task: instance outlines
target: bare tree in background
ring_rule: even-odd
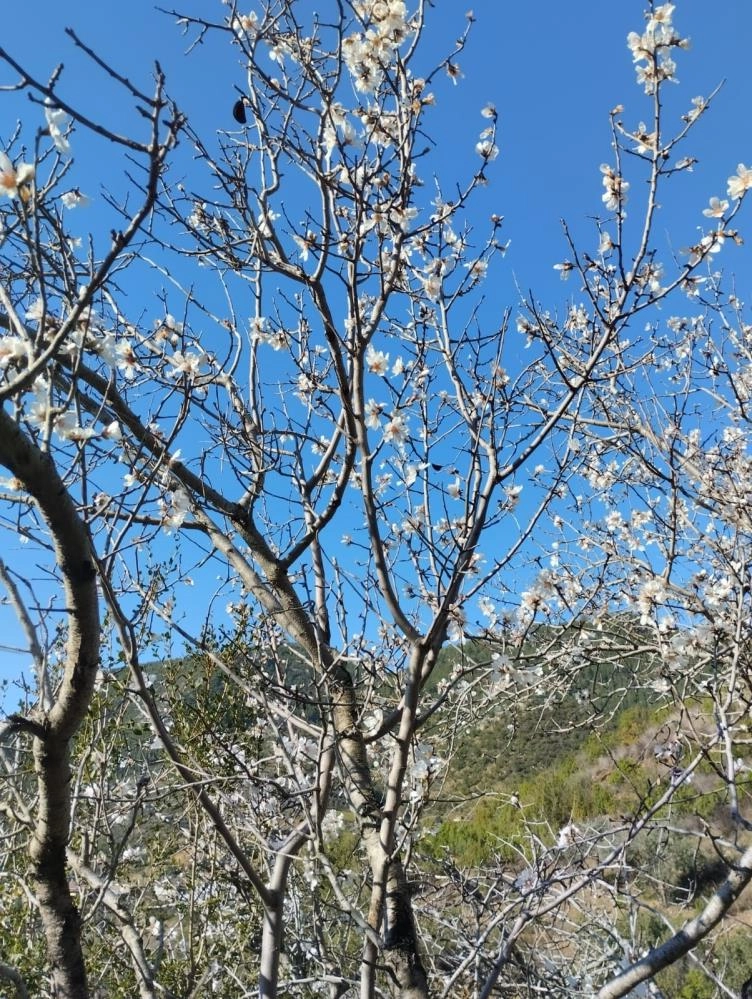
[[[672,24],[673,5],[651,6],[643,31],[628,38],[639,81],[654,109],[651,130],[612,118],[615,160],[602,167],[602,208],[593,249],[572,251],[558,269],[582,288],[562,319],[530,300],[513,312],[483,298],[486,273],[504,249],[499,215],[481,235],[470,230],[466,209],[497,158],[495,108],[482,108],[473,176],[433,182],[427,145],[433,110],[466,42],[431,65],[421,46],[426,11],[395,0],[327,4],[326,16],[292,0],[180,22],[191,40],[231,47],[246,73],[232,112],[239,129],[203,137],[164,95],[161,75],[152,98],[100,64],[148,114],[148,140],[122,139],[68,104],[59,74],[43,85],[0,50],[39,116],[2,157],[2,316],[4,524],[28,538],[45,575],[33,580],[28,556],[2,572],[38,669],[30,710],[10,717],[3,764],[15,781],[4,812],[13,846],[31,829],[32,895],[47,931],[47,959],[57,995],[88,997],[82,943],[96,954],[100,981],[127,965],[141,995],[382,995],[477,994],[623,995],[696,946],[726,914],[751,877],[740,735],[748,709],[747,334],[742,307],[709,272],[752,178],[742,165],[706,211],[707,230],[681,260],[659,264],[658,194],[680,169],[675,156],[710,103],[697,98],[674,130],[663,122],[662,95],[684,41]],[[459,867],[448,853],[422,856],[434,799],[464,731],[489,714],[513,728],[521,710],[564,701],[587,675],[585,723],[597,732],[619,693],[599,689],[591,667],[643,654],[630,681],[676,700],[654,767],[660,776],[625,815],[544,828],[520,800],[516,859]],[[697,917],[640,960],[632,916],[640,906],[639,843],[671,825],[671,803],[703,765],[732,800],[733,836],[710,827],[701,832],[731,871]],[[141,159],[128,198],[105,200],[113,220],[106,248],[71,243],[66,212],[81,205],[70,147],[87,130]],[[96,578],[122,665],[95,696],[100,627]],[[625,215],[629,167],[648,180],[646,197]],[[34,743],[38,791],[22,781],[23,738]],[[21,136],[44,124],[32,156],[21,162]],[[89,931],[85,939],[67,879],[72,871]],[[79,731],[76,780],[70,781],[70,743]],[[168,660],[170,641],[194,654]],[[667,320],[670,299],[689,314]],[[64,624],[48,627],[63,599]]]

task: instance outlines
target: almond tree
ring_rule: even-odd
[[[120,924],[142,995],[157,994],[159,971],[133,915],[107,890],[123,851],[97,847],[82,857],[77,838],[106,843],[70,826],[67,757],[92,695],[99,651],[97,578],[128,674],[111,681],[131,691],[234,873],[247,914],[263,913],[256,988],[266,998],[285,991],[429,996],[429,970],[446,995],[469,981],[477,995],[490,995],[513,969],[530,928],[554,918],[591,918],[586,894],[609,876],[711,747],[633,817],[588,834],[589,866],[560,868],[561,853],[583,839],[580,830],[530,837],[527,883],[495,870],[479,908],[466,874],[450,869],[444,907],[424,909],[408,874],[426,803],[462,726],[509,690],[511,713],[532,684],[522,672],[511,686],[489,649],[515,662],[536,638],[536,665],[552,698],[567,690],[580,662],[573,650],[601,612],[638,603],[647,621],[669,587],[680,521],[667,519],[650,577],[635,588],[634,532],[648,530],[644,514],[620,534],[626,499],[616,495],[603,532],[584,522],[581,497],[561,541],[578,554],[532,575],[539,529],[564,523],[566,501],[588,487],[595,503],[612,481],[647,498],[657,481],[674,502],[696,481],[680,448],[669,464],[649,457],[666,439],[634,407],[648,394],[656,347],[639,333],[650,310],[696,283],[725,239],[752,175],[742,167],[728,185],[732,202],[710,201],[715,223],[668,276],[657,265],[655,233],[659,192],[677,170],[671,157],[710,104],[695,101],[674,133],[663,127],[661,96],[685,42],[672,24],[673,5],[651,6],[644,31],[629,38],[641,85],[653,101],[653,130],[613,120],[615,161],[601,168],[604,191],[595,250],[572,251],[559,270],[582,281],[586,305],[572,304],[562,322],[531,299],[515,314],[483,306],[484,280],[505,248],[498,214],[485,234],[472,231],[467,214],[474,192],[490,181],[497,152],[495,108],[482,108],[473,175],[434,183],[425,143],[442,86],[456,77],[470,25],[447,57],[429,62],[421,41],[428,10],[397,0],[334,2],[319,16],[303,2],[274,0],[249,13],[218,8],[216,19],[179,17],[191,41],[228,46],[245,73],[232,110],[238,129],[204,137],[164,98],[161,76],[153,98],[101,63],[148,112],[151,134],[145,143],[116,136],[67,103],[60,74],[41,84],[0,50],[47,122],[31,163],[19,163],[20,136],[0,164],[5,194],[3,252],[11,278],[2,286],[4,427],[0,458],[10,473],[5,515],[51,552],[49,576],[65,589],[67,651],[51,674],[40,632],[45,585],[17,607],[39,661],[38,704],[10,725],[35,740],[39,787],[31,852],[54,983],[61,996],[87,996],[80,928],[67,884],[65,846],[70,865]],[[129,198],[106,198],[113,222],[108,246],[76,250],[60,205],[81,201],[78,189],[61,196],[72,128],[97,134],[143,159]],[[230,740],[187,664],[170,670],[171,684],[143,667],[172,635],[242,695],[248,714]],[[619,995],[704,935],[692,928],[648,963],[603,985],[603,996]],[[626,220],[628,148],[648,176],[636,239]],[[339,825],[353,834],[360,860],[350,881],[334,865],[326,842]],[[748,881],[746,852],[714,904],[720,918]],[[457,888],[477,923],[451,938],[447,926]],[[635,449],[634,478],[600,468],[611,449]],[[542,654],[537,626],[547,615],[558,631],[549,656]],[[605,982],[615,969],[611,952],[592,964],[592,981]],[[724,683],[714,693],[716,710],[740,722]],[[449,645],[458,650],[451,674],[443,675],[440,656]],[[737,627],[732,648],[743,656],[746,638]],[[337,932],[320,928],[325,906]],[[229,600],[230,626],[216,613]]]

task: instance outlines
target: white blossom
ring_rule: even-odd
[[[570,822],[563,826],[559,831],[556,844],[558,849],[564,849],[573,845],[581,834],[579,828],[574,824]]]
[[[401,444],[407,440],[408,433],[406,419],[400,414],[394,414],[389,420],[384,427],[384,441]]]
[[[12,199],[17,197],[24,191],[24,186],[33,181],[35,174],[35,169],[32,163],[21,163],[15,168],[6,153],[0,151],[0,195],[4,195]]]
[[[64,133],[68,131],[71,123],[70,116],[61,109],[46,104],[44,110],[48,131],[58,152],[64,155],[69,155],[71,151],[69,141]]]
[[[489,138],[482,138],[476,143],[475,150],[478,155],[487,162],[491,162],[497,158],[499,153],[499,147]]]
[[[380,416],[384,409],[384,405],[375,401],[374,399],[369,399],[365,407],[365,422],[367,427],[371,429],[378,430],[381,425]]]
[[[90,439],[96,435],[96,430],[92,427],[82,427],[79,422],[77,414],[71,410],[59,415],[55,420],[54,427],[56,433],[61,439],[81,442]]]
[[[371,345],[369,345],[366,352],[365,359],[367,369],[370,373],[385,376],[388,372],[389,354],[376,349]]]
[[[257,33],[258,27],[258,15],[254,10],[245,15],[236,15],[233,19],[231,27],[242,41],[246,35],[252,37]]]
[[[741,199],[744,195],[752,186],[752,168],[747,168],[743,163],[739,163],[737,169],[737,173],[729,178],[727,192],[730,198],[737,199]]]
[[[602,200],[606,208],[610,211],[617,211],[622,208],[626,200],[626,193],[629,187],[629,183],[608,164],[602,164],[600,168],[603,178],[603,185],[605,189]]]
[[[167,534],[180,528],[190,509],[190,500],[186,491],[181,486],[166,494],[165,499],[159,501],[163,528]]]
[[[27,358],[27,345],[25,340],[19,337],[11,336],[0,337],[0,370],[4,370],[11,366],[19,364]]]
[[[101,435],[105,438],[118,441],[122,439],[122,430],[119,421],[111,421],[103,430]]]
[[[195,378],[200,372],[201,367],[205,364],[206,359],[204,353],[192,352],[183,353],[179,351],[175,351],[167,361],[173,367],[168,373],[169,376],[174,377],[184,376],[191,380]]]
[[[117,344],[116,351],[116,366],[124,375],[127,380],[133,380],[140,367],[134,351],[130,341],[124,339]]]
[[[61,201],[66,209],[73,209],[77,207],[86,207],[91,203],[90,199],[77,188],[64,193],[61,197]]]

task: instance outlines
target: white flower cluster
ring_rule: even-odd
[[[442,758],[434,754],[432,745],[427,743],[416,743],[414,750],[414,762],[410,775],[411,779],[410,802],[417,803],[427,798],[430,785],[444,770],[447,762]]]
[[[627,40],[635,64],[638,83],[643,86],[646,94],[655,94],[658,85],[664,81],[676,81],[676,66],[670,54],[671,50],[676,47],[686,48],[689,40],[681,38],[671,22],[675,4],[667,3],[654,8],[648,12],[648,22],[644,33],[629,32]]]
[[[183,488],[179,486],[167,493],[164,499],[160,499],[159,504],[162,521],[162,526],[166,533],[170,534],[173,530],[178,530],[182,525],[187,515],[190,511],[190,499],[187,493]]]
[[[12,199],[19,197],[26,202],[30,196],[30,187],[35,177],[35,164],[22,162],[15,167],[5,152],[0,151],[0,194]],[[70,146],[67,137],[71,127],[71,118],[60,109],[47,104],[44,108],[47,131],[59,153],[70,156]],[[63,204],[68,208],[86,204],[89,200],[76,189],[62,196]]]
[[[259,27],[259,20],[258,15],[255,11],[251,11],[247,14],[243,15],[237,15],[232,19],[231,26],[233,31],[237,34],[238,38],[242,41],[247,37],[252,38],[257,34]]]
[[[321,832],[322,838],[325,843],[330,843],[337,839],[338,835],[344,830],[345,826],[344,816],[341,812],[330,810],[324,816],[321,821]]]
[[[250,322],[252,343],[258,343],[265,344],[272,347],[276,351],[283,350],[289,346],[289,336],[288,332],[281,328],[269,329],[266,317],[255,316]]]
[[[367,28],[364,32],[356,32],[344,38],[342,49],[345,63],[353,78],[357,91],[367,94],[375,94],[383,81],[385,68],[389,65],[398,49],[407,37],[408,29],[405,0],[358,0],[354,5],[355,12]]]
[[[640,624],[645,625],[649,624],[655,611],[668,597],[665,581],[662,577],[653,576],[646,579],[641,587],[637,596],[637,605],[640,612]]]
[[[118,441],[122,438],[122,431],[118,421],[113,421],[103,427],[98,428],[94,425],[82,426],[79,419],[79,414],[73,410],[60,411],[53,403],[50,385],[45,376],[38,376],[33,383],[31,393],[25,400],[25,418],[29,425],[45,432],[52,428],[60,440],[65,441],[83,442],[95,438]]]
[[[605,189],[602,199],[605,206],[611,212],[622,211],[626,200],[626,193],[629,187],[629,183],[617,172],[607,164],[603,164],[600,168],[603,178],[603,185]]]

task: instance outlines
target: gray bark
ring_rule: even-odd
[[[88,999],[87,978],[82,948],[80,916],[69,888],[65,853],[70,833],[70,744],[87,711],[92,696],[99,657],[99,614],[95,565],[89,533],[52,460],[18,426],[5,410],[0,409],[0,463],[19,479],[34,500],[49,529],[63,583],[68,629],[63,676],[51,707],[30,718],[14,717],[11,722],[33,735],[33,751],[38,788],[38,803],[35,824],[29,845],[31,869],[45,935],[52,978],[58,999]]]
[[[351,801],[359,817],[362,844],[373,875],[374,886],[368,923],[377,932],[384,922],[383,958],[390,975],[393,994],[401,999],[428,999],[427,979],[419,954],[419,948],[410,895],[403,867],[398,857],[392,855],[390,844],[382,839],[383,807],[372,778],[363,737],[357,724],[357,701],[351,677],[343,666],[332,668],[335,679],[330,680],[329,688],[333,703],[332,712],[340,765]],[[373,994],[377,953],[376,944],[369,938],[365,945],[361,986],[361,999]]]
[[[653,977],[659,972],[684,956],[693,948],[720,922],[752,879],[752,844],[745,851],[724,882],[712,896],[700,914],[685,924],[683,928],[661,945],[653,949],[644,957],[602,987],[598,993],[598,999],[617,999],[628,994],[641,983]]]

